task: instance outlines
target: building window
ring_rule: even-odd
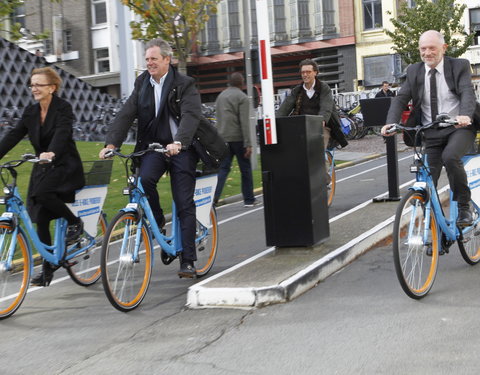
[[[65,30],[64,33],[63,41],[64,43],[64,51],[67,52],[71,51],[73,50],[72,43],[72,34],[71,30]]]
[[[229,26],[230,42],[230,46],[234,48],[241,46],[240,29],[240,22],[239,5],[238,0],[228,0],[228,8]]]
[[[44,42],[44,53],[45,55],[49,55],[53,54],[53,44],[51,39],[45,39]]]
[[[363,0],[364,25],[364,30],[367,30],[379,28],[383,26],[382,17],[382,11],[381,0]]]
[[[18,23],[22,26],[21,27],[25,28],[25,16],[26,18],[25,10],[25,6],[21,5],[16,8],[15,9],[12,16],[13,20],[12,18],[13,23]]]
[[[107,21],[107,9],[106,2],[103,0],[92,0],[92,17],[93,17],[92,21],[93,25],[97,25],[106,23]]]
[[[474,8],[476,9],[471,9],[469,10],[470,16],[470,32],[476,33],[475,34],[475,36],[473,44],[476,45],[480,45],[480,8]]]
[[[108,48],[104,48],[100,49],[96,49],[95,52],[95,67],[96,73],[109,72],[110,70],[109,56],[109,52]]]
[[[298,13],[299,25],[299,29],[308,32],[310,28],[310,23],[309,19],[310,15],[309,8],[309,1],[307,0],[298,0]]]
[[[336,29],[335,24],[335,6],[333,0],[315,0],[314,5],[315,34],[318,35],[335,33]]]

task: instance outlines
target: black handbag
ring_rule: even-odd
[[[220,135],[216,127],[211,124],[207,119],[202,116],[197,131],[194,136],[193,142],[192,144],[199,157],[205,165],[211,168],[218,168],[222,160],[226,155],[228,149],[228,145]]]

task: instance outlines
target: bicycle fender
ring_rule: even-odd
[[[7,225],[11,226],[12,230],[16,228],[17,224],[18,221],[16,215],[11,212],[4,212],[0,217],[0,223],[5,224],[9,224]]]
[[[429,195],[427,187],[427,183],[423,181],[417,181],[411,186],[407,189],[409,190],[421,193],[425,198],[425,200],[428,200],[429,199]]]
[[[132,213],[138,214],[138,204],[136,203],[128,203],[127,206],[119,210],[119,212]]]

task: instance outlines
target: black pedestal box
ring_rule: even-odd
[[[325,179],[326,172],[323,139],[322,116],[292,116],[290,117],[278,117],[276,121],[277,139],[278,143],[274,145],[265,145],[263,137],[263,122],[259,120],[261,147],[261,156],[266,236],[267,246],[287,247],[310,246],[325,241],[329,236],[329,225],[327,199],[327,185]]]

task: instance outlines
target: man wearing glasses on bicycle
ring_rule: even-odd
[[[165,221],[156,186],[161,176],[168,170],[170,174],[172,193],[177,209],[180,222],[182,243],[183,248],[179,273],[180,277],[192,278],[196,276],[194,264],[196,257],[195,239],[196,221],[196,212],[194,200],[195,174],[198,157],[195,151],[191,146],[193,137],[199,125],[201,113],[201,101],[193,78],[180,74],[171,66],[172,50],[168,43],[159,38],[147,42],[145,56],[147,70],[136,79],[134,90],[108,130],[105,148],[100,151],[100,158],[104,158],[106,150],[120,147],[126,138],[128,131],[134,120],[138,118],[138,132],[135,151],[145,150],[151,142],[161,143],[167,150],[166,154],[152,152],[144,155],[141,160],[140,175],[145,192],[159,228],[164,227]]]
[[[306,115],[322,115],[324,120],[323,127],[324,145],[327,149],[331,137],[344,148],[348,143],[340,127],[340,123],[332,93],[328,85],[317,78],[319,71],[317,63],[310,59],[305,59],[299,63],[301,76],[303,82],[292,89],[291,93],[280,106],[275,116]]]
[[[459,227],[470,226],[473,220],[469,205],[471,195],[466,175],[461,158],[471,149],[476,135],[476,130],[472,122],[476,107],[476,100],[471,80],[471,69],[468,60],[449,57],[445,56],[447,45],[442,34],[434,30],[428,30],[421,35],[419,41],[419,49],[422,62],[410,65],[407,70],[406,80],[391,104],[387,117],[387,124],[382,129],[382,135],[389,136],[394,133],[388,133],[388,129],[395,123],[399,121],[403,111],[411,99],[413,103],[413,109],[407,124],[412,126],[431,123],[439,113],[446,113],[457,121],[458,125],[441,128],[432,128],[425,131],[425,149],[434,182],[437,183],[443,165],[445,165],[454,200],[458,202],[459,213],[457,223]]]

